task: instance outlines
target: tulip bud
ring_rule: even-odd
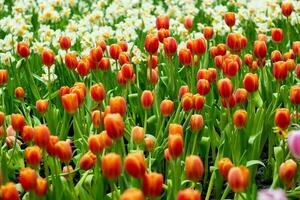
[[[218,168],[221,175],[225,180],[227,180],[228,174],[230,169],[234,166],[230,159],[228,158],[222,158],[222,159],[218,161]]]
[[[177,200],[201,200],[201,195],[199,191],[194,189],[188,188],[189,189],[185,189],[178,192],[177,196]]]
[[[73,70],[77,68],[78,62],[76,56],[76,54],[74,53],[67,53],[65,56],[65,63],[67,67],[71,70]]]
[[[27,147],[24,152],[25,158],[28,164],[31,166],[35,168],[36,167],[40,164],[41,158],[41,149],[37,146],[29,146],[31,147]]]
[[[161,114],[165,117],[171,116],[171,113],[172,115],[174,109],[174,105],[173,101],[166,99],[162,101],[160,105],[160,110]]]
[[[231,12],[227,12],[227,14],[226,12],[224,16],[225,22],[229,28],[230,27],[231,27],[235,25],[235,13]]]
[[[179,50],[179,55],[178,53],[179,60],[182,65],[184,65],[188,66],[192,64],[192,55],[190,50],[186,48],[183,48]]]
[[[243,81],[244,88],[250,93],[254,92],[258,90],[259,83],[258,76],[257,74],[249,73],[247,73],[244,78]]]
[[[114,60],[118,60],[119,56],[122,51],[122,48],[117,44],[112,44],[109,49],[109,53],[112,59],[113,58]]]
[[[267,47],[265,42],[260,40],[256,40],[254,43],[253,50],[253,52],[256,57],[256,58],[261,59],[265,58],[267,54]]]
[[[299,58],[300,52],[300,41],[294,41],[292,44],[292,49],[294,54],[298,55]]]
[[[276,80],[279,81],[285,80],[287,76],[288,72],[288,68],[286,62],[282,61],[280,61],[273,64],[273,74]]]
[[[251,54],[245,54],[244,57],[244,63],[249,67],[251,67],[253,62],[253,58]]]
[[[44,125],[39,125],[35,127],[34,128],[34,140],[35,144],[42,148],[45,148],[48,144],[50,137],[50,131],[48,127]]]
[[[210,54],[214,59],[218,54],[218,48],[216,46],[212,46],[210,49]]]
[[[293,51],[291,48],[289,51],[283,54],[284,61],[287,61],[289,59],[294,59],[295,56]]]
[[[59,158],[61,162],[68,163],[72,158],[72,149],[70,143],[66,141],[58,141],[55,145],[54,147],[55,151],[55,155]]]
[[[151,152],[153,150],[155,143],[155,139],[153,137],[149,136],[147,136],[144,141],[145,143],[145,149],[149,152]]]
[[[14,130],[19,132],[22,131],[23,128],[25,124],[25,120],[23,115],[19,114],[12,114],[11,117],[11,123]]]
[[[291,14],[293,10],[293,6],[292,2],[288,1],[284,1],[286,2],[282,2],[281,7],[282,14],[286,17],[289,17]]]
[[[37,179],[37,184],[35,190],[35,192],[36,196],[41,197],[45,196],[48,190],[48,184],[46,179],[39,177]]]
[[[247,90],[243,88],[238,88],[235,93],[235,97],[237,105],[238,104],[245,104],[247,100],[248,94]]]
[[[134,143],[138,145],[142,143],[144,140],[145,133],[143,128],[138,126],[136,126],[132,128],[131,133],[131,137]]]
[[[210,85],[208,80],[204,79],[199,79],[196,86],[197,88],[198,93],[203,96],[205,96],[210,90]]]
[[[25,95],[25,92],[23,88],[21,87],[17,87],[15,90],[15,97],[19,100],[23,100]]]
[[[64,50],[68,50],[71,46],[71,41],[70,37],[64,35],[60,37],[59,41],[60,45],[60,48]]]
[[[76,94],[72,93],[68,94],[66,94],[61,97],[62,104],[66,112],[70,114],[74,114],[77,110],[77,109],[79,106],[79,104],[78,99]]]
[[[283,30],[279,28],[272,28],[271,31],[272,40],[274,43],[278,43],[282,42],[283,38]]]
[[[191,108],[192,110],[194,106],[193,95],[190,93],[185,93],[181,99],[181,105],[184,111],[186,112],[191,110]],[[200,79],[203,80],[205,79]]]
[[[189,87],[185,85],[182,85],[179,90],[179,96],[180,98],[184,96],[185,93],[189,93]]]
[[[290,100],[292,104],[296,104],[296,105],[300,104],[300,85],[293,85],[295,86],[291,86],[290,93]]]
[[[147,196],[151,198],[159,197],[163,190],[163,175],[158,173],[152,172],[151,173],[147,173],[144,175],[143,182],[143,189],[145,196]]]
[[[42,52],[41,56],[42,60],[42,62],[45,66],[50,67],[54,64],[55,59],[55,55],[53,51],[49,49],[44,49]]]
[[[171,37],[167,37],[169,38],[165,38],[163,41],[164,49],[165,54],[169,57],[173,56],[176,53],[177,49],[177,43],[175,39],[176,38]]]
[[[193,18],[190,16],[186,16],[184,19],[184,23],[183,21],[184,26],[187,30],[191,30],[193,27]]]
[[[126,64],[122,65],[121,71],[123,76],[125,79],[126,80],[131,80],[133,78],[134,74],[134,69],[132,64],[130,64],[124,63]]]
[[[169,135],[168,140],[168,147],[170,154],[170,155],[174,160],[182,154],[183,148],[183,139],[181,135],[175,134],[171,134],[173,135]]]
[[[152,55],[152,63],[150,63],[150,56],[147,57],[147,67],[150,68],[155,69],[157,67],[158,63],[158,57],[154,55]]]
[[[289,127],[290,123],[290,113],[288,109],[286,108],[278,108],[277,110],[276,108],[275,116],[275,120],[274,118],[276,126],[283,130],[287,129]]]
[[[126,156],[125,161],[125,171],[131,176],[138,179],[144,178],[143,177],[146,171],[146,165],[144,157],[145,156],[141,153],[130,153]]]
[[[102,157],[101,165],[103,176],[110,180],[114,180],[118,178],[121,174],[122,170],[122,163],[120,155],[119,155],[115,153],[108,153]]]
[[[0,69],[0,86],[4,86],[7,82],[8,78],[8,73],[6,69]]]
[[[128,48],[128,45],[126,41],[122,40],[118,42],[118,44],[121,48],[123,52],[127,52]]]
[[[120,114],[109,114],[105,117],[104,122],[104,126],[107,133],[110,138],[114,140],[115,139],[121,138],[123,136],[125,129],[125,125],[122,118]]]
[[[226,78],[224,79],[220,79],[217,84],[218,90],[219,95],[223,98],[228,98],[232,95],[233,91],[233,85],[230,79]]]
[[[125,64],[129,64],[130,63],[130,59],[128,53],[124,52],[121,52],[119,55],[118,60],[121,66]]]
[[[26,191],[33,191],[35,188],[37,184],[37,179],[38,177],[35,171],[36,170],[34,170],[30,168],[24,168],[20,170],[19,181],[21,185],[25,192]]]
[[[196,133],[200,131],[203,127],[203,119],[202,115],[198,114],[195,114],[191,116],[190,121],[190,126],[192,131]]]
[[[165,15],[160,15],[162,16],[157,16],[156,21],[156,26],[157,30],[159,30],[163,28],[165,29],[169,29],[169,17]]]
[[[110,67],[110,62],[109,58],[103,57],[98,64],[98,67],[103,71],[107,71]]]
[[[229,170],[228,177],[228,182],[231,189],[235,192],[242,192],[247,188],[249,180],[249,168],[248,170],[245,166],[241,166],[239,167],[233,167]]]
[[[203,163],[200,157],[195,155],[189,155],[191,156],[187,156],[185,160],[185,173],[187,178],[192,181],[197,182],[201,180],[204,174],[204,168]]]
[[[293,180],[297,172],[297,166],[296,162],[291,159],[289,159],[280,165],[279,172],[279,176],[280,180],[286,184],[289,188],[292,187],[294,180]]]
[[[144,196],[143,192],[141,190],[134,188],[129,188],[131,189],[126,189],[120,197],[120,200],[143,200],[145,199]]]
[[[144,48],[145,46],[146,51],[150,54],[155,54],[157,52],[159,45],[159,41],[157,36],[151,35],[150,34],[146,36],[145,41]]]
[[[158,75],[157,68],[155,69],[151,69],[152,71],[152,74],[150,74],[150,69],[148,69],[147,70],[147,81],[151,83],[152,84],[157,84],[158,80]]]
[[[91,59],[92,59],[93,62],[100,62],[100,60],[101,60],[103,56],[103,52],[101,47],[94,47],[96,48],[92,48],[90,51],[90,55],[89,53]]]
[[[90,90],[90,94],[93,100],[97,102],[102,102],[104,99],[106,94],[104,86],[100,83],[99,84],[95,84],[91,86]]]
[[[49,141],[46,147],[47,153],[51,156],[55,156],[55,145],[59,140],[58,136],[56,136],[50,135]]]
[[[44,99],[45,100],[39,99],[41,100],[37,100],[36,103],[36,108],[38,113],[43,114],[46,112],[47,112],[49,103],[48,100]]]
[[[79,75],[83,77],[88,75],[90,69],[89,64],[89,62],[85,60],[80,60],[78,63],[77,67],[77,71]]]
[[[21,134],[23,141],[27,143],[28,142],[32,141],[34,133],[34,131],[33,127],[25,125],[22,130]]]
[[[19,200],[20,198],[19,199],[19,194],[15,184],[11,182],[10,182],[6,183],[7,184],[1,186],[1,200]]]
[[[142,93],[141,97],[141,101],[142,107],[145,109],[147,109],[151,108],[152,104],[153,106],[154,98],[154,93],[148,90],[144,90]]]
[[[113,113],[118,113],[122,116],[125,116],[126,110],[126,102],[125,98],[120,96],[115,96],[117,97],[111,97],[109,102],[110,108],[110,112]]]
[[[200,56],[204,54],[206,50],[206,42],[205,38],[198,38],[196,39],[187,41],[187,48],[190,49],[190,50],[193,55],[197,55]]]
[[[281,52],[279,50],[275,50],[271,52],[271,59],[272,63],[275,63],[279,61],[282,61],[283,59]]]
[[[214,63],[217,69],[218,67],[220,69],[222,66],[223,60],[223,56],[219,55],[215,57],[214,58]]]
[[[236,96],[232,95],[228,98],[221,98],[221,102],[223,107],[225,108],[229,108],[227,107],[232,108],[234,107],[236,103],[235,97]]]
[[[214,31],[213,27],[207,26],[203,28],[203,34],[206,40],[208,40],[212,39],[214,35]]]
[[[79,165],[80,169],[87,171],[88,170],[95,166],[97,158],[93,153],[89,152],[85,154],[81,157],[81,158],[79,162]]]
[[[30,50],[29,45],[25,42],[19,42],[17,45],[17,52],[20,57],[27,58],[30,54]]]
[[[198,111],[202,109],[204,107],[205,101],[205,97],[198,94],[194,95],[193,94],[194,109],[194,110]]]
[[[99,110],[94,110],[92,113],[92,121],[94,128],[99,128],[101,123],[100,118],[101,118],[100,114],[101,115]]]
[[[178,135],[183,136],[183,126],[179,124],[174,123],[170,123],[168,131],[169,136],[170,135]]]
[[[245,110],[241,109],[237,110],[236,110],[233,116],[233,121],[234,125],[238,128],[244,128],[246,124],[247,120],[247,112]]]
[[[88,139],[88,143],[89,149],[93,154],[97,155],[101,153],[105,146],[104,147],[104,142],[100,139],[100,135],[90,135]]]
[[[163,43],[163,40],[166,38],[168,38],[170,34],[168,29],[161,28],[163,29],[159,29],[157,35],[159,42]]]

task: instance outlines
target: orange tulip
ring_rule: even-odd
[[[131,133],[131,137],[134,143],[138,145],[142,143],[144,140],[145,133],[143,128],[138,126],[136,126],[132,128]]]
[[[43,125],[39,125],[35,127],[34,128],[34,140],[35,144],[42,148],[46,148],[46,146],[47,146],[50,139],[50,133],[51,135],[49,128],[47,126]]]
[[[170,156],[174,159],[175,159],[181,155],[183,150],[183,139],[181,135],[175,134],[171,134],[173,135],[169,135],[168,140],[168,147],[170,154]]]
[[[283,59],[283,57],[280,51],[279,50],[275,50],[271,52],[271,59],[272,63],[279,62],[277,61],[282,61]]]
[[[185,93],[189,93],[189,87],[185,85],[182,85],[179,90],[179,96],[180,98],[184,96]]]
[[[181,48],[183,49],[180,49],[178,54],[179,60],[182,65],[184,65],[188,66],[192,64],[192,55],[190,50],[186,48]]]
[[[0,86],[4,86],[7,82],[8,78],[8,71],[5,69],[0,69]]]
[[[285,80],[288,74],[288,67],[286,62],[282,61],[279,61],[273,64],[273,74],[275,78],[277,81],[281,81]]]
[[[19,199],[19,194],[15,184],[11,182],[10,182],[6,183],[7,184],[1,186],[1,200],[19,200],[20,198]]]
[[[120,114],[109,114],[105,117],[104,122],[104,126],[107,133],[110,138],[114,139],[118,139],[122,137],[124,133],[125,129],[125,125],[122,118]]]
[[[200,56],[204,54],[206,50],[206,42],[205,38],[198,38],[196,39],[187,41],[187,48],[190,49],[190,50],[193,55],[197,55]]]
[[[5,114],[4,113],[0,111],[0,126],[4,126],[3,125],[5,121]]]
[[[89,149],[93,154],[97,155],[101,153],[105,146],[103,140],[100,139],[100,135],[90,135],[88,139],[88,143]]]
[[[51,156],[55,156],[55,145],[59,140],[58,136],[50,135],[49,141],[46,147],[47,153]]]
[[[29,146],[31,147],[27,147],[24,152],[25,158],[28,164],[33,167],[37,167],[40,163],[41,159],[41,149],[37,146]]]
[[[200,131],[203,127],[204,124],[202,115],[198,114],[193,114],[190,119],[190,126],[192,131],[196,133]]]
[[[195,110],[197,111],[202,110],[203,106],[204,108],[205,101],[205,97],[198,94],[194,95],[193,94],[194,109]]]
[[[203,96],[205,96],[210,90],[210,85],[208,80],[204,79],[199,79],[196,86],[197,88],[198,93]]]
[[[97,158],[93,153],[89,152],[85,154],[84,154],[79,161],[79,165],[80,169],[87,171],[88,170],[95,166]]]
[[[134,75],[134,68],[132,64],[126,63],[122,65],[121,70],[123,76],[126,81],[127,79],[127,81],[132,79]]]
[[[144,175],[146,171],[146,165],[144,157],[145,156],[141,153],[130,153],[126,156],[125,161],[125,171],[131,176],[138,179],[143,178]]]
[[[214,35],[214,31],[213,27],[207,26],[203,28],[203,34],[206,40],[208,40],[212,39]]]
[[[107,71],[110,67],[110,62],[109,58],[103,57],[98,64],[98,67],[103,71]]]
[[[96,46],[98,47],[102,47],[101,48],[104,53],[106,50],[106,44],[104,40],[99,40],[96,42]]]
[[[72,158],[72,149],[70,143],[66,141],[58,141],[55,145],[54,147],[55,151],[55,155],[59,158],[61,162],[68,163]]]
[[[166,99],[162,101],[160,105],[160,111],[163,116],[166,117],[170,116],[173,112],[174,108],[174,104],[173,101]]]
[[[124,97],[118,96],[114,96],[116,97],[111,97],[109,102],[110,108],[110,112],[113,113],[118,113],[122,116],[125,116],[126,110],[126,101]]]
[[[101,166],[102,168],[103,176],[110,180],[113,180],[117,178],[121,175],[122,169],[122,163],[120,155],[119,155],[115,153],[108,153],[102,157],[102,162]]]
[[[77,110],[79,106],[79,104],[78,99],[76,94],[72,93],[68,94],[66,94],[62,96],[61,95],[61,100],[64,108],[66,112],[70,114],[74,114]]]
[[[234,125],[238,128],[244,128],[246,124],[247,120],[247,111],[246,111],[242,109],[238,109],[240,110],[236,110],[233,116],[233,121]]]
[[[39,177],[37,180],[37,184],[35,189],[35,193],[38,197],[42,197],[45,196],[48,190],[48,185],[47,180],[46,180],[43,178]]]
[[[286,108],[279,108],[277,109],[276,110],[275,115],[275,119],[274,119],[276,126],[282,129],[283,130],[284,130],[288,128],[290,124],[290,111]]]
[[[11,124],[14,130],[20,132],[21,132],[25,124],[25,120],[23,115],[19,114],[14,114],[14,112],[11,116]]]
[[[224,16],[225,22],[229,28],[230,27],[231,27],[235,25],[235,13],[231,12],[227,12],[227,14],[226,12]]]
[[[113,58],[115,60],[117,60],[118,59],[121,52],[122,52],[122,48],[117,44],[112,44],[109,49],[109,53],[112,59]]]
[[[145,43],[144,46],[146,50],[149,54],[155,54],[157,52],[159,45],[159,41],[158,37],[150,34],[148,34],[145,39]]]
[[[78,64],[77,58],[75,53],[67,53],[65,56],[65,65],[71,70],[73,70],[77,68]]]
[[[134,188],[129,188],[131,189],[126,189],[120,197],[120,200],[143,200],[145,199],[144,196],[143,192],[141,190]]]
[[[178,135],[183,136],[183,126],[179,124],[174,123],[170,123],[168,130],[168,135]]]
[[[221,175],[226,181],[228,177],[228,174],[230,170],[234,165],[233,164],[229,158],[224,158],[218,161],[218,168]]]
[[[128,45],[126,41],[122,40],[118,42],[118,44],[121,48],[123,52],[127,52],[128,48]]]
[[[22,130],[21,133],[21,134],[23,141],[27,143],[28,142],[32,141],[34,133],[34,131],[33,127],[25,125]]]
[[[178,192],[177,196],[177,200],[201,200],[201,195],[199,191],[194,189],[188,188],[189,189],[185,189]]]
[[[223,98],[228,98],[232,95],[233,91],[233,85],[230,79],[226,78],[225,79],[221,79],[218,81],[217,88],[218,86],[218,91],[219,95]]]
[[[296,104],[296,105],[300,104],[300,85],[293,85],[295,86],[291,86],[290,93],[290,99],[291,103]]]
[[[278,43],[282,42],[283,38],[283,30],[279,28],[275,28],[271,29],[271,32],[272,40],[274,43]]]
[[[118,60],[121,66],[125,64],[129,64],[130,62],[129,54],[126,52],[121,52],[119,55]]]
[[[34,170],[30,168],[24,168],[20,170],[19,181],[21,185],[25,192],[26,191],[33,191],[35,188],[37,184],[37,179],[38,177],[35,171],[36,170]]]
[[[253,49],[254,55],[257,57],[255,58],[261,59],[265,58],[267,54],[267,47],[265,41],[257,40],[254,43]]]
[[[15,95],[18,100],[23,100],[25,95],[25,92],[23,88],[21,87],[17,87],[15,90]]]
[[[187,178],[192,181],[197,182],[202,179],[202,178],[204,174],[204,168],[203,163],[200,157],[195,155],[189,155],[191,156],[187,156],[185,160],[185,173]]]
[[[28,43],[23,41],[24,42],[19,42],[17,45],[17,52],[20,57],[27,58],[30,54],[30,49]]]
[[[184,111],[186,112],[191,110],[191,108],[192,110],[194,106],[193,95],[190,93],[185,93],[181,99],[181,105]]]
[[[297,172],[297,166],[296,162],[291,159],[289,159],[280,165],[279,172],[279,177],[281,181],[288,185],[289,189],[293,184],[293,180]]]
[[[188,30],[191,30],[193,27],[193,20],[191,16],[186,16],[184,19],[184,23],[183,23],[185,28]]]
[[[153,137],[147,136],[149,137],[146,137],[144,141],[145,143],[145,149],[149,152],[151,152],[153,150],[155,143],[155,141]]]
[[[54,64],[55,59],[55,55],[53,51],[49,49],[44,49],[42,52],[41,56],[42,60],[42,62],[45,66],[50,67]]]
[[[144,175],[143,182],[143,189],[145,196],[147,196],[153,198],[160,196],[163,190],[163,178],[162,174],[157,173],[153,172],[149,173],[147,173]]]
[[[292,2],[288,1],[284,1],[283,3],[282,1],[281,8],[282,13],[285,17],[289,17],[291,14],[293,10],[293,6]]]
[[[245,166],[241,166],[239,167],[233,167],[229,170],[228,177],[228,182],[231,189],[235,192],[242,192],[247,188],[249,180],[249,168],[248,170]]]
[[[156,24],[157,30],[159,30],[163,28],[165,29],[169,29],[169,17],[165,15],[160,15],[162,16],[157,16],[156,20]]]
[[[163,41],[164,39],[169,37],[170,34],[168,29],[167,29],[161,28],[163,29],[159,29],[157,33],[157,35],[159,42],[163,43]]]
[[[90,50],[90,54],[89,54],[91,59],[93,60],[91,61],[97,62],[97,63],[101,61],[99,60],[101,60],[103,56],[103,52],[101,47],[95,47]]]
[[[48,100],[44,99],[45,100],[39,99],[41,100],[37,100],[36,103],[36,108],[38,113],[43,114],[46,112],[47,112],[49,103]]]
[[[177,49],[177,44],[176,39],[172,37],[167,37],[169,38],[165,38],[163,41],[164,51],[166,55],[170,57],[174,55],[176,53]]]
[[[248,91],[247,92],[251,93],[257,91],[258,89],[259,84],[258,75],[256,74],[251,73],[247,73],[244,78],[243,81],[244,88]]]
[[[66,50],[68,50],[71,46],[71,41],[70,37],[66,36],[67,35],[62,35],[59,40],[60,45],[61,49]]]
[[[140,99],[142,107],[145,109],[147,109],[151,108],[154,102],[154,93],[148,90],[144,90],[141,95],[141,99]]]
[[[106,94],[104,86],[100,83],[98,83],[93,85],[92,85],[90,89],[90,94],[93,100],[97,102],[102,102],[104,99]]]
[[[238,104],[245,104],[247,100],[248,94],[247,90],[243,88],[238,88],[235,93],[235,97],[237,105]]]

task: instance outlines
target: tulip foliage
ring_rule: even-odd
[[[300,197],[300,80],[300,71],[299,4],[294,1],[269,2],[260,9],[266,9],[262,16],[257,16],[252,8],[253,4],[238,3],[223,1],[183,3],[172,0],[170,5],[156,1],[149,0],[140,2],[120,1],[99,2],[87,1],[7,1],[1,3],[0,60],[0,200],[77,199],[131,200],[158,199],[169,200],[232,199],[236,200],[253,199],[265,200],[272,199],[293,199]],[[269,18],[263,15],[273,16],[265,24],[255,23]],[[212,17],[212,9],[217,12],[220,19]],[[276,19],[273,12],[279,15]]]

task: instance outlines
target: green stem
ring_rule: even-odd
[[[225,189],[221,198],[221,200],[224,200],[227,196],[231,190],[229,185],[228,183]]]
[[[213,188],[214,182],[214,180],[216,177],[215,171],[213,171],[209,184],[208,190],[206,196],[205,200],[209,200],[210,198],[211,193]]]
[[[146,135],[147,132],[147,109],[145,109],[144,123],[144,131]]]

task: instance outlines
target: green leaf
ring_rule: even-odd
[[[262,161],[258,160],[251,160],[246,163],[246,167],[250,167],[254,165],[263,165],[261,166],[265,167],[265,165]]]

